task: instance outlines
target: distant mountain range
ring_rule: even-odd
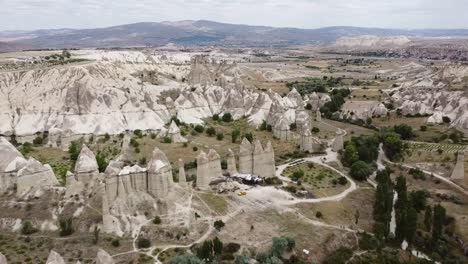
[[[182,45],[217,45],[231,47],[236,47],[284,46],[298,44],[306,44],[329,43],[345,36],[373,35],[380,36],[395,36],[399,35],[413,37],[418,36],[425,37],[468,36],[468,29],[432,29],[410,30],[351,27],[330,27],[315,29],[283,28],[229,24],[203,20],[195,21],[162,22],[158,23],[147,22],[123,25],[104,28],[84,29],[65,29],[22,31],[0,31],[0,47],[7,46],[9,50],[15,47],[23,49],[28,48],[34,49],[45,48],[123,47],[140,46],[161,46],[171,43]]]

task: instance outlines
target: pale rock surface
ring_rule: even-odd
[[[158,198],[162,198],[166,197],[169,191],[173,185],[172,168],[170,163],[165,154],[159,149],[155,148],[152,154],[152,158],[149,163],[147,168],[148,172],[148,192],[154,196]]]
[[[0,252],[0,264],[7,264],[7,260],[5,256]]]
[[[244,174],[252,174],[253,172],[253,147],[249,140],[246,139],[248,138],[243,138],[243,139],[240,146],[239,155],[239,173]]]
[[[453,170],[451,175],[450,180],[460,181],[464,181],[465,177],[464,173],[464,151],[459,151],[457,157],[457,161],[455,166]]]
[[[343,138],[344,132],[340,129],[339,128],[336,132],[336,135],[334,140],[332,144],[332,150],[335,152],[337,152],[343,149],[344,147],[344,142]]]
[[[13,187],[16,182],[16,175],[19,170],[26,165],[26,161],[21,153],[4,137],[0,137],[0,157],[1,155],[0,164],[0,193],[2,193]]]
[[[42,189],[47,188],[58,185],[59,183],[52,169],[49,165],[43,165],[38,161],[30,157],[27,162],[26,166],[19,170],[17,176],[17,195],[21,196],[27,193],[32,193]]]
[[[450,118],[451,127],[462,129],[468,129],[468,98],[463,91],[446,89],[448,87],[454,85],[458,85],[463,82],[463,78],[467,76],[468,72],[468,67],[463,65],[446,64],[435,69],[427,69],[423,66],[414,63],[410,65],[405,65],[401,67],[401,72],[396,72],[392,74],[400,77],[399,87],[390,90],[387,94],[391,95],[390,100],[401,112],[404,115],[431,115],[426,122],[436,124],[441,123],[444,116]]]
[[[319,108],[318,110],[317,108],[316,113],[316,119],[314,119],[318,122],[321,122],[322,120],[322,116]]]
[[[304,127],[300,135],[300,141],[299,143],[301,151],[306,151],[310,153],[315,153],[323,151],[323,145],[321,141],[317,138],[313,137],[313,136],[309,127]]]
[[[342,108],[341,117],[344,118],[349,118],[353,120],[359,119],[364,121],[368,118],[387,116],[387,110],[385,106],[381,103],[377,101],[361,101],[349,100],[344,103]]]
[[[185,170],[184,165],[185,165],[183,160],[181,159],[178,160],[178,164],[179,176],[178,174],[179,185],[183,187],[187,187],[187,183]]]
[[[80,153],[76,162],[74,172],[78,181],[83,181],[81,182],[87,183],[91,182],[94,177],[99,173],[98,169],[98,165],[94,153],[83,143]]]
[[[292,132],[290,130],[290,124],[287,118],[283,117],[279,119],[279,120],[273,127],[273,135],[281,141],[291,141],[293,138]]]
[[[165,54],[149,55],[134,51],[111,52],[107,51],[84,51],[77,51],[80,58],[92,59],[96,61],[81,65],[43,69],[28,70],[22,73],[16,72],[0,73],[0,82],[4,88],[0,93],[5,96],[0,96],[0,134],[10,135],[14,132],[19,137],[31,136],[38,132],[49,131],[51,145],[65,147],[75,136],[92,134],[101,135],[106,133],[117,134],[138,129],[142,130],[160,131],[175,114],[183,122],[194,124],[204,123],[202,119],[217,114],[230,112],[236,120],[245,115],[252,124],[259,125],[265,120],[272,126],[282,116],[286,115],[290,124],[295,121],[295,109],[304,103],[300,95],[295,89],[284,97],[272,92],[260,92],[245,88],[241,81],[243,74],[239,66],[234,62],[225,62],[220,56],[216,60],[194,54],[172,55]],[[168,96],[161,98],[161,93],[170,90],[179,91],[179,96],[175,99]],[[151,72],[155,73],[157,81],[146,79]],[[192,61],[190,66],[180,65],[180,61]],[[319,105],[328,99],[324,94],[319,100]],[[187,79],[186,83],[182,82],[183,77]],[[166,77],[175,75],[175,79]],[[166,60],[166,57],[175,59]]]
[[[310,118],[308,112],[304,109],[303,105],[299,105],[299,106],[296,110],[296,119],[295,121],[297,130],[300,131],[302,130],[304,126],[308,126],[310,121]]]
[[[52,250],[51,251],[46,262],[46,264],[64,264],[66,263],[62,256],[56,252]]]
[[[68,197],[72,197],[76,195],[79,195],[83,193],[85,189],[85,184],[82,182],[77,180],[76,176],[72,173],[68,171],[67,170],[66,177],[66,191],[65,196]]]
[[[210,182],[219,177],[222,177],[221,163],[219,154],[214,150],[210,149],[207,155],[202,150],[197,158],[197,187],[202,190],[209,190],[209,186]]]
[[[180,143],[187,142],[187,139],[182,136],[181,136],[179,127],[177,125],[175,122],[176,121],[172,121],[167,132],[167,136],[171,138],[172,142],[176,143]]]
[[[103,249],[99,249],[97,253],[96,262],[96,264],[114,264],[115,262],[111,256],[105,251]]]
[[[259,140],[255,140],[254,144],[253,157],[253,174],[265,178],[270,178],[275,176],[275,165],[274,152],[270,141],[268,141],[266,147],[264,148]]]
[[[236,159],[236,157],[234,153],[231,149],[228,149],[227,158],[227,173],[231,176],[237,174]]]

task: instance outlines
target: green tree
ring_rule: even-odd
[[[239,138],[241,133],[240,130],[236,129],[234,129],[231,134],[232,143],[236,143],[238,139]]]
[[[347,142],[342,157],[342,161],[344,165],[349,167],[350,166],[355,162],[359,160],[359,154],[354,143],[350,142]]]
[[[211,240],[205,240],[200,247],[197,248],[196,253],[197,257],[210,263],[214,256],[213,255],[213,244]]]
[[[434,245],[436,245],[441,237],[442,237],[445,219],[446,215],[446,211],[444,207],[439,204],[438,204],[434,206],[433,213],[432,237],[433,246]]]
[[[407,145],[401,140],[400,135],[393,132],[386,132],[382,137],[383,148],[385,153],[390,160],[395,161],[402,160],[405,152],[407,148]]]
[[[25,235],[29,235],[34,233],[38,231],[32,224],[29,220],[26,220],[22,222],[21,228],[20,230],[21,234]]]
[[[359,160],[358,160],[351,165],[350,172],[350,176],[357,180],[362,181],[366,180],[368,176],[372,174],[373,170],[373,169],[370,165],[363,161]]]
[[[103,152],[99,151],[96,156],[96,161],[98,165],[98,168],[99,172],[103,173],[106,169],[108,165],[107,157],[106,156]]]
[[[199,133],[203,133],[204,131],[204,127],[201,125],[199,124],[195,126],[194,129],[195,131]]]
[[[378,171],[376,176],[377,186],[374,205],[373,212],[376,225],[374,228],[375,233],[379,234],[383,237],[387,237],[389,233],[390,223],[391,217],[391,213],[393,209],[393,187],[392,182],[390,176],[390,171],[387,169]]]
[[[221,220],[217,220],[214,222],[214,226],[217,231],[220,231],[225,225],[225,223]]]
[[[96,226],[95,225],[93,232],[93,244],[96,244],[94,245],[98,244],[99,240],[100,229]]]
[[[137,243],[137,247],[141,249],[143,248],[147,248],[151,247],[151,241],[149,239],[145,238],[138,238]]]
[[[162,223],[162,221],[160,217],[159,216],[155,216],[153,220],[153,224],[154,224],[158,225]]]
[[[401,139],[406,140],[413,138],[415,135],[412,127],[406,124],[402,124],[398,125],[394,125],[393,129],[396,133],[400,135]]]
[[[397,241],[402,242],[405,238],[408,232],[409,205],[408,202],[407,191],[406,178],[402,176],[398,176],[396,180],[395,190],[398,194],[398,198],[395,205],[395,209],[396,227],[395,233]]]
[[[61,236],[67,236],[71,235],[74,231],[73,226],[73,219],[71,218],[60,218],[59,221],[59,229],[60,227],[59,234]]]
[[[219,115],[218,114],[214,114],[212,118],[214,121],[218,121],[219,119]]]
[[[223,244],[221,240],[217,237],[216,236],[213,240],[213,250],[215,255],[221,255],[221,254],[223,250]]]
[[[232,115],[229,113],[225,113],[222,117],[222,121],[225,122],[232,122],[233,120]]]
[[[431,231],[433,215],[432,214],[432,208],[429,204],[428,206],[427,204],[424,217],[424,223],[425,229],[428,233],[429,232]]]
[[[245,133],[244,136],[247,140],[249,140],[250,143],[253,143],[253,138],[254,138],[252,133],[250,131],[249,133]]]
[[[214,127],[210,127],[206,130],[206,134],[211,137],[215,136],[216,135],[216,131]]]
[[[216,136],[217,140],[222,141],[224,138],[224,134],[222,132],[218,132]]]
[[[410,205],[407,211],[407,224],[405,238],[409,245],[412,245],[413,243],[417,228],[418,216],[418,214],[416,210],[411,206]]]
[[[240,256],[236,256],[235,263],[236,264],[248,264],[250,263],[250,259],[246,256],[238,255]]]
[[[419,212],[425,209],[426,208],[427,198],[429,195],[429,193],[425,190],[416,190],[418,191],[413,191],[410,193],[410,197],[414,208]]]
[[[79,154],[81,150],[81,148],[78,141],[72,141],[69,146],[68,150],[69,156],[70,154],[70,159],[75,163],[78,158]]]

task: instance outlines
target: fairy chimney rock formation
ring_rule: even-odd
[[[266,146],[267,147],[263,148],[260,141],[256,140],[254,143],[253,160],[253,173],[258,176],[265,178],[270,178],[275,176],[275,168],[274,151],[270,141],[268,141]]]
[[[179,127],[177,125],[174,120],[171,123],[167,132],[167,136],[171,138],[172,142],[179,143],[187,142],[187,139],[182,136],[181,136]]]
[[[185,165],[183,160],[181,159],[179,159],[178,162],[178,167],[179,173],[178,177],[179,185],[183,187],[187,187],[186,175],[184,165]]]
[[[278,122],[274,125],[273,130],[273,135],[281,141],[288,141],[292,139],[292,135],[290,130],[290,126],[288,121],[285,117],[281,117]]]
[[[228,149],[227,158],[227,171],[231,177],[232,176],[236,174],[237,174],[236,162],[236,158],[234,152],[230,149]]]
[[[247,138],[243,138],[243,139],[240,146],[239,155],[239,173],[244,174],[252,174],[253,172],[253,147],[249,140]]]
[[[149,163],[147,168],[148,174],[147,182],[148,184],[148,192],[154,196],[158,198],[162,198],[166,197],[173,183],[172,173],[172,169],[171,165],[166,156],[159,148],[155,148],[152,154],[152,158]]]
[[[464,151],[459,151],[457,157],[457,161],[455,166],[453,170],[451,175],[450,180],[461,181],[463,181],[465,176],[464,173]]]
[[[46,264],[64,264],[66,263],[61,255],[56,252],[52,250],[50,253],[46,262]]]
[[[321,141],[314,137],[313,136],[309,127],[304,127],[301,133],[299,141],[300,149],[302,151],[306,151],[310,153],[314,153],[322,151],[322,146]]]
[[[98,169],[98,165],[94,153],[84,144],[83,144],[79,155],[75,165],[75,174],[78,181],[83,181],[81,182],[89,183],[95,175],[99,173]]]
[[[96,262],[96,264],[114,264],[115,262],[112,257],[107,252],[102,249],[99,249],[97,253]]]
[[[6,192],[8,190],[13,188],[16,182],[16,175],[19,170],[26,165],[27,161],[26,161],[21,153],[4,137],[0,137],[0,157],[1,155],[0,164],[0,193]]]
[[[270,140],[267,144],[265,148],[264,148],[259,140],[255,140],[253,146],[245,137],[241,144],[239,154],[239,173],[244,174],[251,174],[266,178],[273,177],[275,176],[275,165],[274,152]],[[228,165],[229,167],[229,160]]]
[[[344,132],[340,129],[339,128],[336,132],[336,135],[334,140],[332,144],[332,150],[335,152],[337,152],[343,149],[344,147],[344,143],[343,138]]]
[[[302,104],[300,105],[299,105],[296,111],[296,121],[295,119],[297,130],[300,131],[304,128],[303,127],[308,125],[310,121],[309,115],[307,111],[304,108]]]
[[[316,92],[313,92],[309,98],[309,103],[311,106],[311,110],[314,111],[318,110],[320,107],[320,99]]]
[[[323,119],[322,118],[321,113],[319,109],[317,109],[316,114],[316,121],[319,122]]]
[[[0,264],[7,264],[7,260],[5,256],[0,252]]]
[[[24,167],[18,171],[17,176],[17,194],[22,195],[28,192],[36,191],[41,188],[47,187],[51,187],[59,184],[59,183],[52,169],[49,164],[43,165],[38,161],[30,157],[29,159]]]
[[[202,190],[209,190],[209,185],[211,181],[217,178],[222,176],[221,162],[219,154],[214,150],[210,149],[207,155],[202,150],[197,159],[197,187]]]

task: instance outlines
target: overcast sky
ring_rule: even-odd
[[[40,29],[51,28],[92,28],[139,22],[152,22],[203,19],[231,23],[285,27],[316,28],[330,26],[352,26],[398,28],[468,28],[468,0],[168,0],[164,1],[160,0],[0,0],[0,30]]]

